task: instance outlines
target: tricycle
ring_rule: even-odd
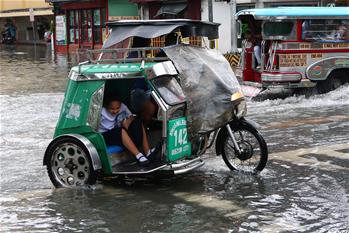
[[[127,20],[107,23],[111,31],[102,49],[89,51],[89,60],[72,68],[69,74],[69,79],[59,118],[54,135],[44,154],[43,163],[47,168],[49,177],[55,187],[73,187],[94,184],[99,180],[121,177],[138,176],[166,173],[172,175],[187,173],[204,165],[203,155],[211,146],[215,145],[215,154],[222,157],[225,163],[230,169],[250,173],[257,173],[263,170],[267,162],[268,154],[267,144],[257,129],[257,124],[245,118],[246,112],[246,103],[238,82],[229,64],[217,50],[202,46],[209,40],[218,39],[218,24],[191,20]],[[99,130],[101,119],[101,113],[105,100],[117,94],[123,103],[132,110],[132,91],[140,84],[149,94],[155,109],[154,113],[144,125],[150,146],[155,149],[153,158],[148,166],[140,166],[135,157],[123,146],[106,145],[105,139]]]

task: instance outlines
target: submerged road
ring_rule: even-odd
[[[34,53],[31,47],[18,47],[6,48],[0,47],[0,54],[0,113],[0,232],[348,232],[349,224],[349,85],[327,94],[307,97],[302,96],[248,103],[248,117],[258,122],[270,149],[269,162],[265,170],[257,176],[250,175],[229,171],[220,157],[216,157],[211,151],[206,152],[207,161],[205,166],[192,173],[167,179],[142,180],[127,185],[110,182],[82,189],[54,189],[42,164],[43,153],[52,136],[63,98],[67,72],[72,61],[63,56],[53,57],[44,49],[39,49]]]

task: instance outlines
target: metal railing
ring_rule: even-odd
[[[88,61],[87,62],[91,64],[110,63],[127,63],[147,61],[155,62],[160,61],[165,61],[169,59],[165,56],[153,56],[152,53],[154,51],[161,51],[161,47],[143,47],[141,48],[121,48],[111,49],[87,50]],[[130,57],[131,53],[133,55]]]

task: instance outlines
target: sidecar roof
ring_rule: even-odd
[[[141,63],[121,63],[117,64],[88,64],[84,65],[74,66],[71,70],[77,74],[76,77],[71,77],[71,79],[79,81],[88,81],[92,80],[101,79],[136,78],[142,78],[143,76],[141,72]],[[144,63],[144,69],[150,68],[157,63],[152,62]]]
[[[118,21],[108,22],[107,26],[112,30],[102,48],[107,48],[112,46],[128,38],[133,37],[139,37],[146,38],[150,39],[169,34],[179,28],[183,37],[197,36],[208,37],[208,39],[217,39],[219,35],[218,28],[220,24],[211,22],[207,22],[198,20],[180,19],[167,19],[165,20],[122,20]]]

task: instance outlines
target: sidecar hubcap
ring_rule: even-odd
[[[87,181],[89,176],[90,170],[90,166],[86,154],[80,147],[75,144],[69,143],[65,143],[58,146],[54,152],[51,161],[51,169],[57,181],[63,186],[69,187],[74,186],[84,185]]]

